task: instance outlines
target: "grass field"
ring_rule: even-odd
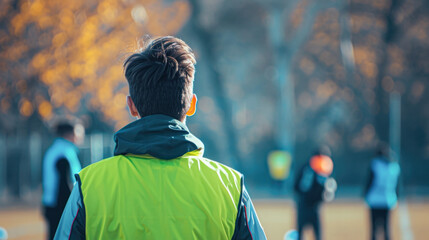
[[[324,240],[363,240],[368,239],[369,233],[368,212],[363,202],[339,200],[329,204],[325,204],[321,211]],[[20,208],[14,207],[8,208],[0,209],[0,226],[6,229],[9,234],[9,239],[22,240],[40,240],[45,239],[45,225],[39,209],[31,208]],[[278,240],[282,240],[286,231],[294,228],[295,224],[295,212],[293,203],[289,201],[271,200],[256,200],[254,203],[258,213],[261,222],[266,232],[268,239]],[[408,201],[407,211],[410,221],[409,229],[415,240],[424,240],[428,239],[426,232],[429,228],[429,201]],[[403,228],[407,226],[405,219],[400,217],[405,213],[396,208],[392,213],[391,222],[391,230],[392,240],[409,240],[402,238],[403,232]],[[304,235],[307,239],[313,239],[311,231],[307,231]]]

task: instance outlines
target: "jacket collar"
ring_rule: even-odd
[[[114,136],[114,140],[116,145],[114,151],[114,155],[120,155],[131,154],[140,155],[147,154],[160,159],[174,159],[192,151],[199,150],[203,153],[204,145],[200,140],[190,133],[186,125],[182,122],[169,116],[157,114],[144,117],[129,124],[118,131]]]

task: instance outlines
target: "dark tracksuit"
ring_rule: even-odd
[[[56,164],[56,170],[59,176],[58,189],[57,200],[56,198],[57,205],[53,207],[47,206],[43,206],[44,215],[46,219],[48,224],[49,234],[48,239],[53,239],[61,217],[63,211],[71,192],[71,184],[69,179],[70,173],[70,167],[67,159],[63,158],[58,160]]]
[[[297,239],[301,240],[304,227],[310,225],[313,229],[316,240],[321,240],[321,233],[319,217],[319,210],[320,204],[323,200],[324,184],[327,178],[323,176],[319,175],[307,164],[301,168],[296,177],[294,185],[294,189],[296,194],[297,220],[297,230],[299,235]]]

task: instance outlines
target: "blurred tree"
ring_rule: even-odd
[[[423,184],[427,179],[424,171],[429,165],[429,124],[429,97],[427,93],[429,70],[429,2],[424,0],[347,0],[295,0],[289,1],[235,0],[165,1],[147,0],[140,2],[129,0],[76,1],[69,3],[43,0],[5,0],[0,3],[0,102],[2,129],[14,129],[28,122],[49,121],[59,113],[86,115],[96,111],[117,128],[129,120],[122,102],[127,91],[120,64],[121,57],[132,48],[134,40],[145,34],[161,35],[179,33],[194,49],[198,58],[196,86],[199,97],[199,117],[189,119],[190,128],[207,143],[207,156],[240,167],[255,181],[268,180],[266,157],[269,151],[280,148],[293,151],[297,162],[306,160],[313,148],[320,144],[326,144],[333,148],[336,176],[341,184],[358,184],[365,175],[364,162],[371,156],[374,143],[379,139],[387,139],[387,96],[392,92],[401,93],[403,101],[403,158],[409,166],[416,163],[422,166],[414,172],[412,184]],[[88,118],[98,119],[97,115]]]
[[[332,146],[340,183],[354,183],[366,174],[361,162],[371,156],[373,146],[379,138],[386,139],[386,133],[381,133],[388,125],[387,103],[379,105],[380,99],[388,100],[389,92],[396,91],[409,96],[416,103],[428,104],[424,94],[428,83],[423,80],[427,73],[426,63],[427,53],[427,28],[425,12],[427,3],[421,0],[402,0],[393,5],[390,0],[374,1],[359,0],[343,1],[328,0],[322,1],[303,0],[299,1],[217,1],[198,1],[196,9],[199,13],[181,34],[202,44],[213,53],[208,54],[201,49],[199,63],[209,62],[209,71],[216,72],[216,78],[211,78],[202,67],[199,74],[220,83],[225,92],[214,88],[209,92],[204,92],[199,105],[209,106],[212,111],[203,111],[208,119],[219,119],[219,114],[233,121],[227,133],[234,131],[236,136],[222,143],[229,144],[234,138],[244,166],[251,174],[260,175],[265,162],[260,151],[268,152],[277,148],[292,149],[296,146],[296,158],[298,162],[307,158],[312,148],[320,144]],[[217,131],[222,124],[215,125],[214,129],[206,128],[215,136],[228,137]],[[388,25],[396,31],[395,37],[386,37]],[[231,110],[222,106],[217,98],[226,99]],[[420,150],[429,148],[426,140],[417,144]],[[429,150],[425,150],[425,154],[413,158],[427,158]],[[204,34],[195,33],[196,28],[202,29]],[[375,114],[382,107],[384,115]],[[404,109],[418,111],[417,107]],[[409,104],[411,100],[405,100],[404,104]],[[404,125],[408,122],[404,114]],[[232,122],[224,119],[223,124]],[[417,118],[424,120],[423,114]],[[412,137],[416,134],[406,133]],[[425,124],[418,122],[420,127]],[[205,90],[211,86],[205,85]]]
[[[221,113],[219,114],[222,120],[222,127],[224,130],[228,152],[227,157],[224,161],[239,169],[242,169],[241,155],[237,147],[237,142],[236,131],[233,122],[233,116],[230,101],[226,95],[227,91],[224,83],[218,70],[216,61],[219,57],[215,51],[215,45],[214,41],[215,32],[209,24],[205,24],[202,7],[200,1],[196,0],[189,0],[193,11],[189,23],[191,27],[192,34],[198,39],[200,48],[199,49],[199,53],[205,60],[204,64],[208,66],[207,70],[208,78],[213,89],[215,101],[218,108],[222,109]]]
[[[392,77],[387,68],[389,63],[389,58],[388,51],[392,46],[398,33],[397,28],[395,21],[395,15],[397,12],[400,2],[397,0],[391,0],[390,4],[391,5],[384,10],[385,26],[384,34],[382,36],[383,45],[380,49],[379,55],[378,68],[376,79],[376,87],[375,91],[376,97],[376,103],[374,108],[375,122],[376,131],[378,139],[384,142],[388,142],[389,136],[387,120],[388,118],[389,100],[389,94],[392,90],[388,91],[390,87],[386,86],[386,83],[393,81]]]
[[[147,34],[152,35],[167,35],[176,33],[187,20],[191,11],[186,1],[178,1],[168,4],[162,2],[149,0],[141,1],[127,0],[77,1],[68,2],[43,0],[22,1],[18,0],[1,1],[0,20],[0,40],[1,44],[0,55],[0,68],[2,80],[0,90],[1,101],[0,106],[2,113],[0,119],[4,131],[22,127],[24,122],[31,118],[36,122],[52,120],[57,115],[68,115],[89,116],[90,120],[100,122],[95,115],[99,113],[103,121],[113,125],[117,129],[129,122],[129,116],[125,107],[125,97],[128,93],[126,83],[122,75],[122,61],[125,55],[136,49],[136,40]],[[96,123],[91,127],[97,127]]]
[[[278,93],[279,97],[277,111],[278,109],[277,124],[277,144],[280,149],[289,152],[294,158],[295,136],[295,86],[292,73],[293,61],[301,47],[306,41],[313,29],[314,22],[319,13],[324,11],[329,8],[338,7],[338,1],[274,1],[264,2],[269,13],[268,28],[269,30],[268,35],[274,55],[274,59],[276,67]]]

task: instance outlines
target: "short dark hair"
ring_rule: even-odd
[[[66,137],[67,135],[74,134],[74,127],[71,123],[67,122],[61,122],[56,125],[55,130],[56,135],[60,137]]]
[[[313,153],[313,155],[324,155],[330,157],[331,157],[332,153],[330,148],[328,148],[330,147],[326,145],[322,145],[318,147]]]
[[[128,57],[124,63],[125,75],[129,85],[130,95],[141,117],[157,114],[163,114],[181,120],[185,117],[186,113],[190,106],[193,92],[193,81],[194,77],[196,60],[191,48],[183,40],[170,36],[153,39],[143,50]]]
[[[388,158],[389,158],[390,154],[390,149],[389,145],[385,142],[379,142],[377,145],[376,151],[376,155],[381,157],[382,156]]]

